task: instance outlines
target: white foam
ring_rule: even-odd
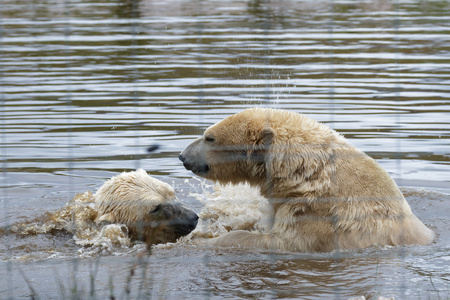
[[[229,185],[223,185],[217,184],[213,186],[208,186],[205,182],[201,182],[202,193],[192,193],[189,195],[193,196],[204,205],[199,214],[199,222],[195,230],[191,233],[192,237],[196,237],[209,238],[218,236],[233,230],[245,230],[265,232],[271,227],[272,219],[272,210],[266,198],[262,197],[257,189],[247,184]]]

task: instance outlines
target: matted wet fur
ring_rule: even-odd
[[[129,228],[130,238],[145,241],[148,246],[160,243],[175,242],[177,239],[190,233],[197,225],[198,217],[194,212],[182,204],[176,197],[173,187],[150,176],[141,168],[133,172],[125,172],[112,178],[103,184],[94,195],[96,208],[100,211],[95,223],[115,223],[124,224]]]
[[[235,114],[208,128],[201,137],[190,144],[179,156],[185,167],[198,175],[224,184],[246,182],[259,188],[262,195],[269,199],[274,211],[272,228],[266,233],[243,231],[235,231],[211,240],[212,244],[222,246],[250,247],[291,251],[308,252],[363,248],[374,245],[430,244],[435,235],[415,216],[392,178],[377,162],[348,143],[346,139],[330,128],[305,116],[292,112],[272,109],[254,108]]]

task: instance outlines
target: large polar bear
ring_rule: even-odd
[[[160,243],[174,242],[180,237],[187,235],[196,227],[198,220],[198,216],[191,210],[177,200],[174,189],[169,185],[150,176],[141,168],[133,172],[125,172],[114,177],[103,184],[94,195],[95,205],[99,212],[95,221],[99,224],[106,223],[116,223],[125,224],[128,228],[131,239],[145,241],[148,246]]]
[[[212,240],[213,245],[258,248],[305,252],[323,252],[338,249],[355,249],[376,245],[430,244],[435,235],[415,216],[395,183],[385,170],[374,160],[348,143],[344,137],[328,127],[297,113],[275,109],[252,108],[233,115],[208,128],[202,137],[191,143],[179,156],[187,169],[202,177],[223,183],[247,182],[260,188],[261,194],[270,201],[274,212],[272,228],[266,233],[243,231],[233,231]]]

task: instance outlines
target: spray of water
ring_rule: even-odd
[[[159,248],[172,247],[178,244],[188,245],[201,243],[207,239],[219,236],[233,230],[246,230],[264,232],[271,228],[272,216],[272,210],[266,199],[260,195],[259,191],[247,184],[231,185],[210,185],[205,180],[195,179],[200,186],[187,182],[191,190],[197,191],[189,195],[202,203],[203,207],[199,213],[199,222],[195,230],[188,235],[178,240],[178,242],[154,246]],[[16,223],[11,228],[11,233],[23,236],[42,234],[53,234],[57,232],[63,232],[71,234],[76,244],[80,246],[77,255],[83,257],[112,254],[119,255],[135,251],[145,251],[145,243],[130,240],[127,226],[122,224],[110,224],[106,225],[96,224],[95,220],[99,212],[95,206],[93,194],[89,191],[78,194],[61,209],[46,213],[34,219]]]

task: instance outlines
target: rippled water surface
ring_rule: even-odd
[[[176,158],[181,150],[206,128],[225,117],[248,107],[263,106],[293,110],[325,123],[346,136],[350,142],[376,159],[397,180],[416,215],[438,233],[437,241],[429,246],[394,249],[368,249],[355,252],[324,254],[302,254],[228,250],[202,250],[184,243],[157,248],[148,256],[133,248],[95,255],[75,243],[71,236],[62,232],[42,235],[16,236],[0,233],[0,298],[62,297],[76,290],[83,297],[127,297],[127,284],[131,297],[256,298],[345,299],[359,294],[374,299],[379,295],[394,296],[398,299],[446,299],[450,297],[450,187],[449,164],[450,108],[450,7],[448,1],[388,1],[305,1],[283,0],[268,1],[100,0],[35,1],[1,0],[0,5],[0,48],[1,152],[2,170],[0,186],[1,205],[0,226],[4,227],[61,208],[77,193],[96,190],[106,179],[122,171],[143,168],[156,177],[175,186],[180,199],[199,213],[203,205],[191,193],[207,193]]]

